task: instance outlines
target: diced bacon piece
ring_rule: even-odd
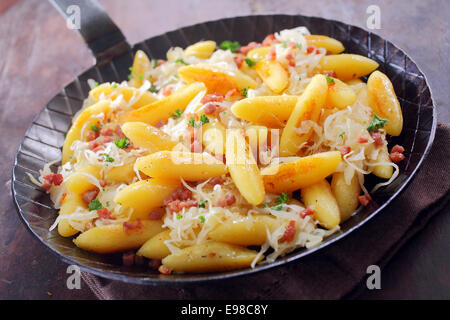
[[[271,49],[267,55],[267,59],[272,61],[276,59],[276,53],[275,48],[271,48]]]
[[[306,208],[300,212],[301,219],[302,217],[303,219],[307,217],[306,216],[312,215],[314,213],[312,209],[308,208]]]
[[[121,126],[122,125],[118,124],[116,126],[116,133],[119,137],[120,138],[124,138],[125,136],[121,128]]]
[[[88,146],[90,150],[93,150],[99,146],[97,142],[98,141],[92,141],[88,144],[90,145]]]
[[[158,270],[161,274],[170,275],[172,272],[172,270],[164,265],[160,265],[158,269]]]
[[[86,141],[92,141],[96,139],[99,135],[99,133],[97,131],[89,130],[86,133]]]
[[[371,194],[367,194],[363,195],[358,197],[358,198],[360,202],[363,206],[367,206],[372,199],[373,198],[369,195]]]
[[[134,229],[138,229],[142,227],[142,223],[140,219],[138,218],[135,223],[131,222],[123,222],[123,227],[124,231],[132,230]]]
[[[41,186],[41,187],[47,191],[51,188],[52,184],[58,186],[59,184],[60,186],[63,181],[63,176],[60,174],[49,173],[43,177],[44,181]]]
[[[225,97],[223,94],[219,93],[215,93],[213,94],[208,94],[206,95],[201,99],[201,103],[204,104],[208,103],[209,102],[221,102],[223,101]]]
[[[172,94],[172,89],[170,88],[164,88],[162,91],[163,96],[167,97],[168,96]]]
[[[295,49],[297,48],[297,44],[294,42],[291,41],[287,42],[287,44],[291,49]]]
[[[159,129],[160,128],[164,126],[165,124],[163,120],[159,120],[155,125],[155,127]]]
[[[172,194],[170,199],[173,200],[180,200],[184,201],[192,198],[192,193],[190,190],[183,187],[176,189]]]
[[[202,153],[202,143],[196,140],[192,142],[191,147],[191,152],[198,153]]]
[[[175,200],[168,203],[167,204],[168,209],[173,213],[175,212],[175,213],[180,211],[185,208],[187,209],[191,207],[195,207],[198,205],[198,201],[196,200],[189,200],[185,201]]]
[[[217,206],[219,207],[223,207],[230,206],[235,203],[236,199],[234,195],[231,193],[227,193],[224,198],[219,199],[216,203]]]
[[[97,139],[99,143],[99,144],[103,144],[108,143],[113,141],[113,138],[110,136],[102,136],[100,137],[98,138],[100,139]]]
[[[255,48],[259,47],[263,46],[262,45],[256,42],[251,42],[246,46],[242,46],[239,50],[242,54],[247,55],[248,52]]]
[[[390,158],[392,162],[397,163],[398,163],[404,160],[405,158],[404,154],[403,154],[399,152],[392,152],[389,154],[389,158]]]
[[[149,217],[150,220],[158,220],[162,218],[163,214],[163,212],[162,211],[154,210],[150,212]]]
[[[405,153],[403,152],[405,151],[404,147],[403,147],[399,145],[395,145],[392,149],[391,152]]]
[[[122,255],[122,262],[124,266],[132,266],[134,263],[135,253],[133,252],[124,252]]]
[[[105,180],[101,179],[99,179],[99,183],[101,187],[105,187],[107,183]]]
[[[240,69],[243,63],[244,59],[242,56],[234,56],[234,58],[233,58],[236,65],[238,69]]]
[[[211,178],[208,183],[209,184],[214,186],[219,184],[223,184],[223,182],[224,182],[222,178],[218,177],[213,177],[215,178]]]
[[[207,115],[209,115],[214,114],[218,106],[219,105],[212,104],[208,104],[204,109],[204,113]]]
[[[282,239],[285,242],[289,242],[293,241],[296,233],[296,228],[295,226],[296,222],[295,220],[291,220],[284,233]]]
[[[55,174],[53,177],[53,184],[57,186],[61,185],[63,181],[63,176],[60,174]]]
[[[357,138],[357,142],[360,143],[366,143],[368,142],[368,138],[366,137],[360,136]]]
[[[341,155],[344,156],[349,153],[351,152],[351,147],[349,146],[345,146],[341,148],[340,149]]]
[[[99,190],[97,189],[92,189],[94,190],[89,190],[83,193],[82,198],[83,201],[87,204],[88,204],[96,198],[99,192]]]
[[[105,219],[107,219],[114,220],[115,218],[110,211],[106,208],[102,208],[102,209],[97,210],[97,214],[98,214],[100,218]]]
[[[114,132],[114,130],[110,127],[105,127],[101,129],[100,134],[100,135],[105,136],[113,136]]]
[[[262,43],[263,46],[269,46],[275,43],[279,43],[280,41],[276,39],[275,38],[274,34],[270,34],[266,36]]]
[[[323,71],[324,76],[325,75],[329,75],[328,76],[336,78],[337,76],[336,72],[332,70],[325,70],[327,71]]]
[[[239,95],[239,90],[235,88],[232,89],[226,93],[226,94],[225,98],[229,99],[230,98],[237,95],[238,93]]]
[[[293,55],[291,54],[293,53],[288,53],[286,56],[286,58],[288,61],[289,66],[295,67],[296,65],[296,63]]]
[[[315,49],[315,46],[309,45],[307,47],[307,51],[306,49],[307,54],[309,54],[315,51],[316,47]]]
[[[374,145],[379,146],[383,145],[384,143],[383,144],[383,139],[380,133],[376,131],[370,133],[372,138],[374,141]]]
[[[44,180],[44,181],[41,186],[41,187],[47,191],[49,191],[52,185],[51,183],[46,180]]]

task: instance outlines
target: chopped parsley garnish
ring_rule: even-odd
[[[301,81],[302,80],[301,76],[299,76],[298,81]]]
[[[99,82],[95,81],[94,84],[94,88],[98,86],[99,84]]]
[[[145,74],[141,74],[140,76],[139,74],[139,80],[144,80],[145,76]]]
[[[157,60],[153,60],[153,68],[156,68],[158,65],[158,61]]]
[[[176,217],[178,220],[182,218],[183,216],[180,214],[179,213]]]
[[[286,194],[288,193],[283,192],[280,196],[276,198],[275,202],[279,204],[283,204],[287,202],[289,199],[288,195]]]
[[[339,135],[339,137],[343,139],[345,134],[344,130],[343,133],[342,131]]]
[[[202,224],[203,223],[205,222],[205,217],[203,216],[199,216],[199,218]]]
[[[64,136],[66,139],[67,136],[67,132],[64,132]]]
[[[257,63],[257,61],[255,61],[249,58],[245,58],[245,61],[249,67],[252,67],[256,65]]]
[[[195,128],[199,128],[195,122],[195,118],[193,117],[191,117],[188,122],[188,125],[193,127]]]
[[[326,75],[327,84],[330,85],[330,84],[334,84],[335,82],[333,78],[328,75]]]
[[[180,58],[175,60],[176,63],[180,63],[185,65],[189,65],[190,64],[186,62],[182,59]]]
[[[287,48],[287,42],[284,42],[282,45],[283,48]]]
[[[110,157],[107,153],[102,154],[104,155],[106,163],[107,162],[114,162],[114,158]]]
[[[182,113],[183,112],[179,109],[177,109],[173,112],[175,113],[172,113],[171,117],[174,119],[176,119],[180,117],[181,117]]]
[[[131,73],[133,71],[133,67],[129,67],[128,69]]]
[[[204,114],[202,114],[200,118],[200,121],[202,124],[203,125],[210,122],[208,117]]]
[[[297,47],[301,50],[302,49],[302,45],[300,44],[296,44]]]
[[[206,208],[206,204],[208,203],[208,200],[200,200],[198,206],[200,208]]]
[[[153,93],[154,93],[158,92],[157,87],[152,84],[150,88],[147,90],[149,91]]]
[[[110,206],[110,202],[108,200],[106,203],[107,208],[108,207]]]
[[[133,73],[132,75],[131,73],[128,77],[129,80],[133,79],[134,77]]]
[[[91,125],[90,128],[92,131],[98,132],[99,130],[98,126],[96,125]]]
[[[117,84],[115,83],[113,83],[112,86],[113,89],[117,88]]]
[[[246,99],[248,95],[248,89],[247,88],[243,88],[241,92],[241,96],[245,97]]]
[[[100,201],[96,199],[92,200],[89,204],[89,211],[98,210],[102,209],[103,207]]]
[[[283,205],[281,204],[277,204],[279,205],[271,206],[270,209],[277,211],[281,211],[283,209]]]
[[[119,140],[114,141],[115,144],[118,148],[123,149],[127,148],[130,144],[130,143],[127,137],[124,138]]]
[[[233,42],[229,40],[226,40],[222,42],[219,47],[223,50],[229,50],[234,53],[235,52],[241,47],[239,42],[237,41],[233,41]]]
[[[372,132],[373,132],[381,128],[383,128],[388,121],[388,119],[385,119],[381,118],[374,113],[373,116],[373,118],[369,124],[368,123],[367,131]]]

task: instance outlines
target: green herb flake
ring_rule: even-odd
[[[270,209],[277,211],[281,211],[283,209],[283,205],[281,204],[279,204],[275,206],[270,207],[272,208]]]
[[[229,50],[234,53],[241,47],[240,43],[237,41],[233,41],[233,42],[229,40],[226,40],[222,42],[219,47],[223,50]]]
[[[203,125],[210,122],[208,117],[204,114],[202,114],[200,118],[200,121],[202,124]]]
[[[119,140],[114,141],[115,144],[118,148],[123,149],[127,148],[130,144],[130,143],[127,137],[124,138]]]
[[[107,153],[102,154],[104,155],[106,163],[107,162],[114,162],[114,158],[110,157]]]
[[[188,122],[188,125],[193,127],[196,128],[195,118],[193,117],[191,117]]]
[[[381,128],[383,128],[388,121],[388,119],[385,119],[381,118],[374,113],[373,116],[373,118],[369,124],[368,123],[367,131],[372,132],[373,132]]]
[[[345,134],[344,130],[343,133],[342,131],[339,135],[339,137],[343,139]]]
[[[172,113],[171,117],[174,119],[176,119],[180,117],[181,117],[182,113],[182,110],[178,109],[177,109],[173,112],[175,113]]]
[[[98,126],[96,125],[91,125],[90,128],[92,131],[98,132],[99,130]]]
[[[249,67],[252,67],[256,65],[257,63],[257,61],[255,61],[249,58],[245,58],[245,61]]]
[[[203,216],[199,216],[199,218],[202,224],[203,223],[205,222],[205,217]]]
[[[206,208],[206,204],[208,203],[208,200],[200,200],[198,206],[200,208]]]
[[[302,80],[301,76],[299,76],[298,81],[301,81]]]
[[[180,58],[175,60],[176,63],[180,63],[185,65],[189,65],[190,64],[186,62],[182,59]]]
[[[111,87],[114,89],[117,88],[117,84],[115,83],[113,83]]]
[[[153,60],[153,68],[156,68],[158,65],[158,61],[157,60]]]
[[[133,71],[133,67],[129,67],[128,69],[131,73]]]
[[[248,89],[247,88],[243,88],[241,92],[241,96],[245,97],[246,99],[248,96]]]
[[[107,208],[108,207],[110,206],[110,202],[108,200],[106,203]]]
[[[275,202],[279,204],[283,204],[287,202],[289,199],[288,195],[286,194],[288,193],[283,192],[280,196],[276,198]]]
[[[134,78],[134,76],[135,75],[131,74],[128,76],[128,80],[130,80]]]
[[[302,49],[302,45],[300,44],[296,44],[297,47],[301,50]]]
[[[175,217],[179,220],[182,219],[183,216],[180,214],[179,214]]]
[[[139,80],[144,80],[145,78],[145,74],[141,74],[140,76],[139,74]]]
[[[96,199],[92,200],[89,204],[89,211],[98,210],[102,209],[103,207],[100,201]]]
[[[330,84],[334,84],[335,82],[333,78],[328,75],[326,75],[327,84],[330,85]]]
[[[284,42],[282,45],[283,48],[287,48],[287,42]]]
[[[157,93],[158,91],[158,89],[152,84],[150,88],[147,90],[153,93]]]
[[[95,81],[94,84],[94,88],[98,86],[99,84],[99,82]]]

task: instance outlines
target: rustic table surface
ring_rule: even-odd
[[[0,199],[0,299],[89,299],[95,297],[85,284],[80,290],[68,290],[66,286],[67,266],[34,239],[18,218],[10,194],[10,181],[14,155],[27,127],[46,102],[51,98],[76,76],[94,63],[91,54],[77,33],[67,28],[64,20],[46,0],[1,0],[0,6],[0,135],[3,147],[0,156],[0,182],[3,187]],[[436,1],[406,0],[399,1],[357,0],[312,1],[302,0],[192,0],[137,1],[99,0],[126,36],[131,44],[164,32],[203,21],[241,15],[281,13],[312,15],[339,20],[365,28],[368,15],[365,10],[373,3],[381,8],[381,29],[375,31],[381,36],[393,42],[405,50],[417,63],[424,72],[432,89],[439,116],[437,121],[450,122],[448,83],[450,71],[449,63],[449,26],[450,6],[447,0]],[[432,219],[424,230],[407,243],[385,268],[382,274],[382,290],[366,291],[359,297],[364,299],[393,298],[450,298],[448,272],[450,265],[442,266],[442,261],[448,261],[450,238],[450,210],[448,206],[442,213]]]

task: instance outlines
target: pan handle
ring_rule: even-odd
[[[71,19],[72,25],[76,27],[90,49],[95,56],[97,65],[103,65],[109,62],[115,57],[129,52],[131,48],[129,44],[120,30],[97,1],[98,0],[49,0],[52,5],[67,19]],[[78,26],[75,25],[79,22]]]

